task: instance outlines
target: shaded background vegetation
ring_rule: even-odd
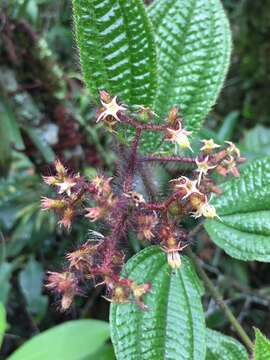
[[[0,240],[0,301],[6,305],[9,327],[2,349],[2,359],[35,333],[69,319],[88,318],[108,319],[108,305],[102,297],[102,289],[96,289],[89,285],[89,290],[68,313],[63,314],[57,311],[57,300],[44,291],[43,284],[45,270],[58,270],[64,263],[64,254],[86,240],[89,224],[85,221],[77,222],[69,233],[56,227],[57,218],[40,210],[40,197],[48,194],[48,189],[42,185],[41,175],[50,174],[52,161],[58,157],[73,169],[89,176],[95,174],[97,167],[111,174],[116,159],[110,136],[94,121],[95,106],[87,90],[83,87],[72,30],[71,4],[69,0],[2,0],[0,11]],[[217,138],[233,139],[249,159],[270,153],[270,109],[269,92],[270,70],[270,0],[261,1],[245,0],[223,0],[224,5],[229,15],[233,32],[234,48],[229,75],[217,105],[208,118],[201,135]],[[268,264],[258,263],[245,263],[230,258],[212,245],[206,234],[194,245],[206,269],[220,288],[226,300],[248,332],[256,325],[269,337],[270,272]],[[204,302],[208,325],[229,334],[234,335],[224,317],[210,298],[205,297]],[[130,255],[137,250],[134,244],[130,248]],[[177,171],[170,167],[161,171]]]

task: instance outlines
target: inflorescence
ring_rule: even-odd
[[[244,161],[238,148],[231,142],[226,141],[224,146],[215,144],[213,140],[203,140],[199,155],[195,157],[163,156],[152,155],[140,156],[138,150],[142,132],[147,131],[163,133],[164,141],[172,142],[175,146],[192,152],[190,137],[193,133],[184,128],[184,121],[178,114],[177,108],[172,108],[162,126],[150,122],[156,114],[148,108],[140,106],[136,114],[128,112],[127,106],[118,104],[117,96],[112,98],[106,91],[100,93],[102,107],[97,110],[97,122],[102,122],[109,131],[117,133],[117,126],[126,126],[135,129],[135,134],[129,150],[129,159],[126,163],[120,186],[114,186],[114,178],[98,175],[89,180],[79,174],[71,174],[58,159],[55,163],[55,175],[44,177],[45,183],[56,189],[57,195],[54,199],[43,197],[41,201],[42,210],[55,210],[59,217],[58,224],[68,230],[78,216],[84,216],[91,222],[99,221],[106,225],[106,236],[90,230],[90,238],[76,250],[65,255],[68,264],[64,272],[48,272],[47,287],[61,296],[61,307],[64,311],[69,308],[75,296],[83,293],[82,286],[87,281],[92,281],[96,285],[106,284],[107,293],[105,297],[109,302],[122,303],[135,302],[143,309],[147,309],[142,297],[151,290],[151,283],[139,284],[132,280],[122,277],[120,273],[125,262],[125,255],[122,248],[123,240],[127,238],[129,230],[133,230],[141,242],[158,244],[167,255],[168,264],[174,270],[181,266],[180,252],[189,244],[190,232],[181,226],[181,220],[189,215],[195,218],[219,218],[216,209],[210,202],[211,193],[220,194],[221,190],[210,176],[214,171],[222,176],[232,175],[239,177],[238,165]],[[182,163],[191,165],[190,177],[182,176],[171,180],[169,184],[170,192],[168,197],[159,202],[148,201],[144,196],[136,191],[133,178],[146,163],[159,161]]]

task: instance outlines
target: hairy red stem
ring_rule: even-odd
[[[196,164],[195,158],[189,157],[170,156],[145,156],[139,158],[139,161],[144,162],[152,162],[150,161],[157,162],[177,162],[189,164]]]

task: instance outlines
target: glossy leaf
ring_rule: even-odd
[[[184,0],[156,0],[149,8],[149,14],[154,26],[157,46],[159,86],[154,107],[157,113],[164,116],[172,106],[177,105],[182,111],[187,127],[194,131],[199,129],[202,122],[215,102],[223,83],[229,64],[231,49],[231,36],[228,21],[223,8],[219,0],[194,0],[190,1]]]
[[[54,327],[34,337],[25,343],[8,358],[8,360],[50,360],[55,359],[76,360],[80,360],[95,353],[100,347],[109,337],[109,325],[104,322],[96,320],[77,320],[75,321],[70,321]]]
[[[6,328],[7,328],[6,317],[6,313],[5,308],[2,302],[0,302],[0,349],[2,344],[2,343]]]
[[[254,350],[254,360],[269,360],[270,358],[270,341],[261,333],[259,329],[255,329],[255,337],[256,335]]]
[[[206,347],[205,342],[205,331],[204,316],[201,301],[202,290],[201,285],[188,258],[183,255],[181,268],[174,271],[168,266],[166,256],[157,246],[152,246],[143,250],[128,261],[123,274],[134,280],[138,283],[151,282],[152,286],[151,292],[145,296],[144,301],[149,308],[146,312],[142,310],[135,304],[112,304],[110,314],[111,334],[116,354],[118,360],[126,359],[133,360],[162,360],[187,359],[200,360],[205,358]]]
[[[81,360],[115,360],[114,351],[112,345],[104,344],[99,350],[92,355],[87,357]]]
[[[207,333],[207,351],[206,360],[248,360],[248,354],[244,346],[234,339],[232,337],[226,336],[216,331],[208,329],[206,335]]]
[[[222,221],[216,220],[208,220],[205,224],[205,228],[214,242],[223,249],[231,256],[243,260],[247,260],[270,261],[270,157],[265,157],[254,161],[244,168],[239,179],[232,179],[221,185],[223,192],[222,196],[215,196],[212,201]]]
[[[77,42],[80,54],[80,58],[85,82],[92,93],[96,98],[99,90],[105,89],[114,95],[118,95],[124,101],[131,105],[151,105],[154,98],[156,87],[156,56],[153,36],[150,23],[141,0],[132,0],[128,1],[122,0],[73,0],[74,18]]]

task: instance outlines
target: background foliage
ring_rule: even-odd
[[[1,243],[0,284],[0,300],[6,309],[6,315],[0,306],[0,329],[6,328],[6,335],[3,342],[1,355],[3,359],[32,336],[67,320],[90,318],[108,320],[108,304],[102,299],[100,290],[90,288],[87,297],[79,300],[69,313],[62,314],[57,311],[55,300],[45,292],[42,286],[45,271],[60,268],[64,253],[85,240],[88,228],[87,222],[78,223],[69,234],[56,229],[56,220],[53,215],[39,211],[40,196],[46,194],[47,189],[42,187],[40,175],[50,173],[49,163],[57,156],[63,159],[75,169],[86,175],[93,175],[97,166],[111,173],[115,158],[111,138],[97,125],[93,127],[94,105],[92,97],[83,86],[71,27],[71,1],[33,0],[11,1],[1,2],[0,17],[0,231]],[[228,13],[232,27],[234,48],[232,62],[225,86],[216,106],[207,119],[205,128],[201,131],[203,137],[214,137],[217,142],[231,138],[240,145],[242,152],[250,159],[270,154],[270,103],[268,99],[269,70],[270,1],[260,2],[249,0],[224,0],[223,3]],[[223,245],[224,252],[213,246],[205,233],[194,245],[206,269],[221,289],[223,294],[245,328],[249,332],[252,325],[258,327],[269,337],[269,308],[270,298],[269,265],[261,263],[247,263],[230,258],[225,254],[235,250],[232,243],[229,250]],[[234,336],[226,320],[214,303],[206,295],[203,299],[207,326]],[[236,235],[242,211],[237,208],[233,214],[223,214],[228,219],[218,226],[225,226],[227,221],[234,224]],[[102,346],[99,359],[113,359],[111,347]],[[156,166],[153,171],[160,177],[161,189],[167,174]],[[138,250],[140,245],[132,240],[128,249],[130,256]],[[172,175],[176,170],[170,165],[166,171]],[[269,234],[269,229],[264,229],[264,234],[257,234],[260,238]],[[268,248],[264,247],[262,256],[269,256]],[[212,238],[220,245],[223,240]],[[108,337],[104,329],[104,343]],[[268,207],[259,210],[267,212]]]

